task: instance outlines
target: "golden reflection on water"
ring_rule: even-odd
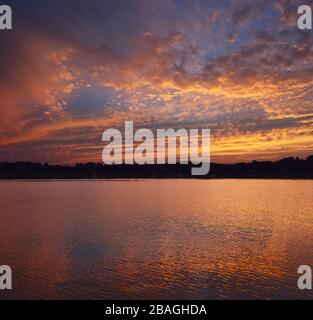
[[[0,264],[8,264],[13,268],[14,291],[0,294],[0,298],[41,298],[60,299],[65,298],[130,299],[153,298],[204,299],[313,298],[312,292],[304,292],[297,289],[297,267],[302,264],[313,264],[313,181],[270,180],[212,180],[208,181],[186,180],[149,180],[145,181],[88,181],[0,182],[0,201],[1,215],[0,236]]]

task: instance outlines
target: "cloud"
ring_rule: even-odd
[[[101,133],[108,126],[122,127],[124,120],[134,120],[138,126],[158,127],[210,127],[213,131],[214,141],[219,144],[212,147],[220,159],[224,153],[227,160],[234,154],[234,159],[241,155],[243,159],[287,153],[297,149],[299,153],[310,152],[312,144],[309,139],[312,133],[313,61],[311,34],[292,28],[291,15],[294,11],[293,2],[283,0],[250,2],[241,0],[220,2],[191,1],[116,1],[112,2],[94,1],[88,4],[84,1],[43,1],[39,3],[12,1],[16,21],[13,33],[0,33],[0,41],[3,49],[0,53],[0,95],[2,99],[0,109],[0,140],[1,160],[43,159],[55,162],[75,162],[79,159],[98,159]],[[33,151],[30,156],[28,151],[31,145]]]

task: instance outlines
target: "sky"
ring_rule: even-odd
[[[109,128],[123,128],[125,121],[134,121],[136,128],[210,128],[212,136],[212,160],[220,163],[256,160],[274,160],[289,156],[297,156],[304,158],[313,153],[313,31],[297,29],[297,7],[303,3],[313,6],[313,0],[119,0],[69,0],[41,1],[7,0],[3,4],[11,5],[13,13],[13,30],[0,31],[0,161],[32,161],[54,163],[100,162],[104,145],[101,140],[103,131]]]

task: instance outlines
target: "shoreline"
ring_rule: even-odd
[[[157,177],[153,178],[149,177],[145,178],[142,177],[138,178],[132,178],[0,178],[0,181],[8,181],[6,182],[15,181],[27,182],[34,181],[32,182],[56,181],[54,182],[63,181],[110,181],[122,182],[133,181],[140,181],[161,180],[159,181],[166,180],[198,180],[202,181],[219,180],[263,180],[267,181],[280,180],[286,181],[288,180],[293,181],[298,180],[305,181],[309,181],[313,180],[313,178],[309,178],[277,177],[270,178],[254,177],[223,177],[217,178],[219,177],[207,178],[197,178],[193,177],[189,178],[188,177],[174,178],[169,177],[165,178],[162,177],[158,178]]]

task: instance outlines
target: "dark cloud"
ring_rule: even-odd
[[[253,12],[253,4],[252,6],[247,4],[248,3],[240,3],[240,4],[236,6],[232,15],[232,21],[235,26],[239,26],[244,24],[244,23],[248,22]]]

